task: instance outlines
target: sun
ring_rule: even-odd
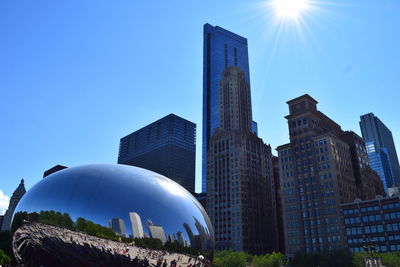
[[[276,13],[280,18],[291,19],[297,19],[301,14],[303,12],[310,6],[310,0],[272,0],[272,4],[274,8]]]

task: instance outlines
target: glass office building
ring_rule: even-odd
[[[220,126],[219,115],[220,110],[219,103],[219,84],[222,79],[223,70],[231,66],[239,67],[244,73],[246,82],[250,85],[248,52],[247,39],[224,29],[218,26],[213,26],[209,24],[204,24],[204,31],[203,66],[203,127],[202,162],[202,191],[206,191],[206,159],[207,151],[210,139],[215,129]],[[257,131],[256,124],[253,124],[253,131]]]
[[[388,188],[392,187],[394,182],[390,163],[388,150],[385,148],[377,148],[376,143],[372,141],[370,142],[366,142],[366,146],[371,168],[377,172],[384,186],[385,192],[388,192]]]
[[[390,167],[392,174],[394,184],[399,184],[400,174],[400,167],[392,134],[388,127],[376,116],[372,113],[368,113],[360,117],[360,126],[363,138],[364,138],[365,142],[375,142],[375,147],[379,154],[381,149],[387,151]],[[392,185],[387,184],[388,188]]]
[[[140,167],[159,173],[173,180],[181,185],[191,192],[195,192],[195,153],[196,147],[195,143],[196,135],[196,125],[191,122],[173,114],[169,115],[138,130],[120,139],[118,163],[128,165]]]

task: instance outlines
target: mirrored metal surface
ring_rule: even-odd
[[[140,261],[151,264],[166,260],[169,266],[173,259],[179,264],[193,264],[203,257],[211,258],[214,242],[214,233],[208,216],[199,202],[187,191],[177,183],[159,174],[143,169],[125,165],[97,164],[70,168],[59,171],[43,179],[25,194],[15,210],[12,227],[14,253],[18,261],[33,266],[77,266],[83,264],[105,264],[109,266],[135,266]],[[208,261],[204,260],[201,264],[206,265]]]

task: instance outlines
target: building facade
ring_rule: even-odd
[[[126,234],[125,223],[123,219],[119,218],[114,218],[110,220],[109,221],[109,228],[113,230],[114,232],[120,236],[124,237],[128,236]]]
[[[398,158],[392,134],[389,128],[376,116],[372,112],[364,115],[360,116],[360,126],[363,138],[364,138],[365,142],[374,142],[375,148],[376,153],[380,154],[382,149],[387,154],[389,159],[389,163],[392,175],[392,181],[389,176],[383,177],[381,176],[383,182],[386,183],[386,187],[388,188],[393,186],[393,184],[398,184],[400,179],[400,167]],[[384,164],[382,161],[382,165]],[[376,171],[378,172],[378,168]]]
[[[129,216],[131,223],[132,238],[143,238],[144,236],[144,234],[142,222],[140,216],[135,212],[129,212]]]
[[[161,174],[173,180],[181,185],[191,192],[195,192],[195,175],[196,125],[191,122],[173,114],[169,115],[122,138],[121,137],[119,148],[118,163],[144,168]]]
[[[206,175],[207,153],[209,146],[210,139],[214,132],[220,125],[220,113],[219,84],[221,80],[224,69],[230,66],[235,66],[239,68],[244,72],[244,77],[246,82],[250,87],[250,79],[248,53],[247,39],[224,29],[218,26],[213,26],[205,23],[203,35],[204,40],[203,47],[203,106],[202,161],[202,191],[206,190]],[[257,134],[257,123],[254,122],[252,126],[255,133]]]
[[[386,193],[384,186],[377,172],[372,169],[368,156],[368,151],[365,144],[363,139],[357,134],[351,131],[345,131],[340,137],[349,145],[351,161],[352,162],[353,172],[358,192],[358,197],[363,200],[372,199],[379,195],[384,197]]]
[[[378,252],[389,252],[400,251],[400,201],[399,197],[390,197],[386,198],[378,197],[376,199],[363,201],[357,200],[354,202],[341,205],[342,217],[343,223],[345,227],[345,247],[352,252],[356,252],[365,251],[364,246],[373,245]]]
[[[6,211],[2,220],[2,224],[0,224],[0,231],[8,231],[10,230],[12,217],[15,209],[21,199],[26,192],[26,190],[24,184],[24,179],[21,179],[21,181],[19,185],[13,193],[12,197],[11,197],[7,211]]]
[[[51,168],[47,170],[43,173],[43,178],[44,178],[54,173],[64,169],[68,168],[68,167],[61,165],[56,165]]]
[[[161,240],[162,244],[165,244],[167,241],[167,237],[163,227],[161,226],[155,225],[150,221],[152,220],[148,220],[147,223],[147,224],[149,231],[150,237],[152,238]]]
[[[274,189],[275,203],[276,211],[277,233],[277,248],[279,252],[284,253],[285,253],[285,242],[283,217],[282,208],[281,188],[279,174],[279,158],[276,156],[272,156],[272,168],[274,184]]]
[[[252,121],[250,88],[247,82],[246,73],[237,67],[229,67],[224,70],[222,79],[219,84],[219,95],[220,103],[219,118],[220,126],[216,129],[210,139],[207,155],[207,200],[206,207],[215,231],[216,249],[220,250],[229,249],[259,254],[276,251],[276,218],[274,189],[271,160],[271,148],[255,135],[252,129]]]
[[[352,202],[357,198],[366,198],[375,197],[377,193],[382,193],[382,186],[377,179],[376,173],[371,170],[366,155],[366,150],[361,138],[352,132],[344,132],[339,125],[317,109],[317,101],[307,94],[286,102],[289,106],[289,114],[286,118],[288,123],[290,143],[278,147],[279,165],[286,253],[292,255],[298,251],[311,252],[340,249],[345,248],[343,225],[340,219],[340,204]],[[365,193],[362,188],[368,189]]]
[[[394,182],[394,178],[392,170],[388,152],[387,148],[382,147],[378,148],[375,141],[370,141],[366,142],[366,146],[370,163],[372,169],[377,172],[384,186],[385,191],[388,192],[388,188],[395,186]]]

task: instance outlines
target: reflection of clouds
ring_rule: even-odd
[[[174,195],[180,196],[183,197],[187,197],[187,193],[184,191],[180,185],[174,182],[173,181],[160,176],[155,176],[159,179],[156,180],[162,187],[164,189],[170,193]]]
[[[9,200],[10,200],[8,196],[6,195],[0,190],[0,215],[3,215],[7,209],[9,204]]]

